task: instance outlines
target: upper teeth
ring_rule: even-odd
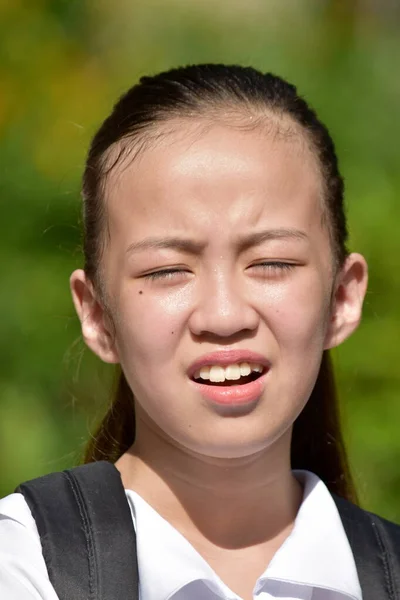
[[[242,376],[250,375],[251,372],[262,372],[263,368],[261,364],[244,362],[242,363],[229,365],[225,367],[219,365],[207,366],[202,367],[202,368],[194,373],[194,378],[197,379],[209,380],[212,382],[223,382],[226,380],[238,380]]]

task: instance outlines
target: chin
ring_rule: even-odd
[[[184,445],[192,452],[202,456],[214,459],[243,459],[269,452],[270,450],[280,448],[279,452],[282,453],[282,446],[287,446],[289,456],[290,448],[290,428],[285,432],[270,432],[270,435],[264,430],[257,435],[253,427],[251,431],[245,432],[242,427],[240,432],[236,430],[237,436],[233,430],[225,435],[221,432],[209,440],[203,438],[202,441],[186,440]]]

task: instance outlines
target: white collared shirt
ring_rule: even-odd
[[[352,552],[334,501],[323,482],[313,473],[298,470],[295,475],[303,482],[304,496],[292,531],[254,586],[253,596],[255,600],[266,600],[272,598],[284,600],[363,600]],[[240,600],[238,596],[228,588],[187,540],[135,492],[126,489],[127,498],[130,506],[137,535],[137,546],[140,586],[140,600]],[[58,600],[55,592],[49,581],[36,526],[29,509],[21,494],[13,494],[0,501],[0,598],[7,600]]]

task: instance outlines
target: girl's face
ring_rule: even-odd
[[[210,457],[240,457],[261,451],[280,439],[289,438],[291,426],[309,398],[317,376],[323,350],[343,340],[356,326],[357,314],[350,329],[340,329],[344,304],[348,298],[346,280],[336,285],[328,231],[324,221],[321,180],[314,157],[299,133],[284,137],[259,130],[246,131],[218,124],[206,129],[186,122],[133,160],[115,167],[107,182],[107,207],[109,234],[103,265],[106,292],[115,327],[115,337],[107,334],[107,318],[97,320],[86,336],[88,344],[105,360],[120,363],[135,396],[138,434],[148,427],[173,444]]]

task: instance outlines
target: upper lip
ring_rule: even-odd
[[[245,362],[262,365],[265,368],[269,366],[269,361],[262,355],[253,351],[243,349],[231,349],[229,350],[223,350],[211,352],[204,355],[195,360],[189,367],[188,372],[189,377],[193,377],[195,373],[203,367],[215,365],[226,366]]]

